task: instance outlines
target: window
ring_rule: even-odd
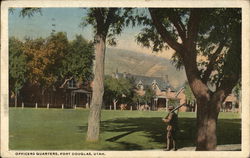
[[[68,81],[68,88],[76,88],[76,83],[74,79],[70,79],[72,80]]]

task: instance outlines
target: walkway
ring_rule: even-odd
[[[217,151],[241,151],[241,144],[230,144],[226,145],[218,145],[217,147]],[[195,147],[186,147],[178,149],[178,151],[194,151],[195,149]]]

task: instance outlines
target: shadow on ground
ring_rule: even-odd
[[[102,123],[102,130],[112,132],[121,132],[124,134],[117,135],[113,137],[106,139],[106,141],[117,142],[119,139],[128,135],[135,132],[144,132],[146,137],[148,137],[154,142],[161,143],[164,147],[166,136],[166,124],[162,122],[162,118],[160,117],[155,117],[151,118],[129,118],[119,119],[104,121]],[[178,147],[180,148],[186,146],[194,146],[195,126],[195,119],[189,118],[180,118],[179,121],[179,129],[180,129],[178,133]],[[132,148],[135,150],[139,150],[139,148]]]
[[[129,135],[135,132],[142,132],[146,135],[144,136],[150,138],[154,142],[164,145],[165,144],[166,124],[161,121],[161,117],[144,118],[140,117],[138,118],[125,118],[113,119],[101,122],[101,132],[113,132],[114,136],[106,139],[105,141],[117,143],[123,146],[122,149],[112,149],[115,150],[143,150],[143,144],[141,144],[123,141],[119,141],[120,139]],[[219,119],[217,127],[218,145],[223,144],[241,144],[241,119]],[[196,128],[196,118],[179,118],[179,131],[177,135],[178,141],[177,139],[178,148],[189,147],[195,146]],[[78,129],[82,132],[86,132],[86,126],[79,126]],[[121,133],[123,134],[116,134]]]

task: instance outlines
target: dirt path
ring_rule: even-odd
[[[218,145],[217,147],[217,151],[240,151],[241,149],[241,144],[229,144],[227,145]],[[195,147],[186,147],[178,149],[178,151],[194,151],[195,149]]]

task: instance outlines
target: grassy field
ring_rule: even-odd
[[[106,110],[102,111],[101,134],[101,141],[94,143],[89,143],[85,142],[87,126],[88,110],[80,109],[34,109],[28,108],[24,109],[18,108],[10,108],[9,118],[9,135],[10,149],[23,150],[137,150],[162,149],[165,144],[165,125],[160,119],[166,115],[166,112],[153,112],[131,111],[110,111]],[[221,113],[219,116],[217,133],[218,139],[218,144],[241,144],[241,120],[238,114],[234,113]],[[184,147],[195,146],[195,133],[196,130],[195,113],[179,113],[179,125],[180,131],[178,134],[178,148]]]

